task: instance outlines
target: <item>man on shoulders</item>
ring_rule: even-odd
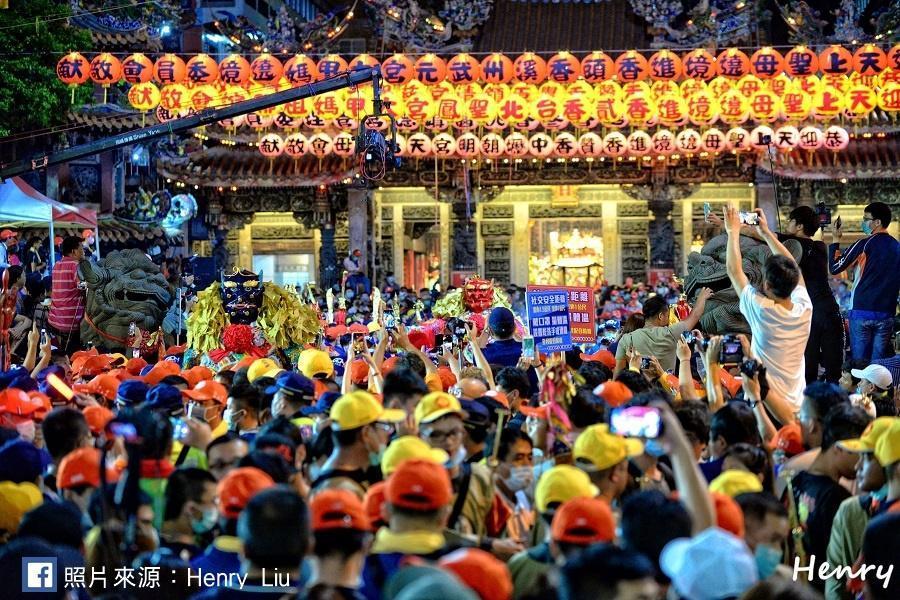
[[[811,326],[812,304],[800,268],[790,253],[769,228],[766,218],[761,209],[755,209],[758,216],[758,232],[773,252],[764,265],[762,290],[753,289],[743,271],[739,238],[741,225],[738,209],[730,206],[725,209],[725,225],[728,237],[726,267],[729,278],[739,297],[740,310],[750,326],[752,335],[751,349],[754,355],[759,357],[766,369],[770,390],[764,402],[782,424],[793,421],[802,401],[805,377],[804,353]]]
[[[865,207],[862,230],[868,236],[857,241],[847,251],[842,251],[839,245],[842,235],[840,216],[835,220],[831,243],[828,248],[829,274],[836,275],[852,267],[854,271],[854,280],[849,317],[851,357],[869,362],[874,359],[888,358],[892,355],[891,340],[900,284],[900,243],[887,232],[892,217],[890,207],[882,202],[874,202]]]

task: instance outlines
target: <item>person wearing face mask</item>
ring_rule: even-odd
[[[644,446],[640,440],[621,436],[611,433],[607,424],[597,424],[589,427],[582,432],[575,441],[574,451],[575,465],[589,475],[592,483],[598,487],[600,496],[613,506],[626,490],[629,482],[628,459],[640,456],[644,453]]]
[[[851,369],[851,375],[860,380],[856,388],[856,393],[873,400],[878,416],[896,416],[896,409],[893,402],[893,376],[887,368],[881,365],[872,364],[863,369]]]
[[[518,540],[528,540],[535,521],[535,515],[532,508],[534,475],[533,462],[533,441],[523,430],[506,428],[501,434],[497,456],[500,462],[494,473],[494,481],[497,494],[508,510],[509,515],[505,528],[506,537]],[[520,501],[520,493],[525,495],[524,502]]]
[[[229,392],[226,407],[223,414],[223,419],[228,430],[236,432],[248,443],[252,442],[259,428],[259,413],[260,395],[257,389],[249,385],[234,385]]]
[[[339,488],[351,490],[362,499],[370,485],[381,480],[380,465],[389,440],[397,424],[406,420],[406,413],[398,409],[385,409],[374,396],[366,392],[358,391],[343,396],[335,402],[330,411],[334,449],[311,485],[314,494],[319,489]]]
[[[783,546],[790,532],[790,527],[787,510],[775,497],[766,492],[753,492],[736,495],[735,499],[743,513],[745,521],[744,540],[754,555],[760,581],[778,573],[790,577],[790,572],[787,566],[781,566],[783,555]]]
[[[216,488],[216,479],[207,471],[195,468],[182,468],[175,471],[169,476],[164,496],[165,500],[164,519],[160,535],[162,547],[167,548],[184,560],[189,561],[201,554],[203,546],[210,541],[211,533],[218,521],[218,511],[215,504]]]
[[[849,318],[850,345],[852,358],[868,361],[890,357],[893,353],[891,341],[897,296],[900,291],[900,244],[887,230],[892,218],[891,208],[883,202],[873,202],[864,208],[862,230],[867,237],[860,239],[846,250],[841,250],[839,245],[843,235],[840,216],[835,220],[828,249],[828,260],[829,272],[833,276],[852,268],[854,281]]]
[[[275,385],[267,389],[268,393],[274,394],[271,413],[273,418],[283,415],[299,426],[311,424],[308,417],[301,411],[306,407],[310,407],[315,401],[315,388],[312,380],[300,373],[287,371],[276,376]]]

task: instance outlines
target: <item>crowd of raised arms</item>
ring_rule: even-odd
[[[783,232],[773,232],[761,210],[755,227],[745,226],[733,207],[710,219],[726,231],[725,270],[746,333],[703,331],[702,316],[715,289],[700,288],[687,306],[677,281],[596,285],[596,342],[561,353],[543,353],[525,326],[525,289],[482,283],[476,290],[406,289],[391,275],[374,288],[352,252],[345,261],[346,285],[317,296],[316,340],[294,351],[248,340],[245,351],[196,350],[198,311],[213,314],[179,263],[150,252],[180,300],[163,323],[165,338],[153,355],[83,344],[78,333],[86,317],[81,274],[94,246],[90,235],[55,240],[55,267],[38,237],[20,248],[17,231],[3,230],[0,254],[8,284],[22,288],[2,344],[12,362],[0,375],[0,598],[18,597],[32,578],[25,564],[35,556],[54,561],[55,590],[33,596],[66,598],[537,599],[900,599],[900,470],[900,356],[895,356],[900,268],[900,245],[888,232],[891,208],[877,201],[864,208],[863,239],[842,247],[839,223],[818,242],[818,216],[808,206],[794,209]],[[224,292],[221,314],[248,330],[272,322],[241,298],[228,300],[229,290],[263,288],[252,273]],[[749,235],[769,247],[759,284],[752,285],[744,271],[741,240]],[[453,293],[467,300],[453,319],[435,317]]]

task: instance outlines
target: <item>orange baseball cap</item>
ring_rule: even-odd
[[[243,358],[239,361],[230,367],[230,370],[237,371],[245,367],[249,368],[253,363],[256,359],[252,355],[248,355]]]
[[[386,501],[394,506],[411,510],[424,512],[433,511],[449,504],[452,498],[452,491],[450,479],[446,469],[442,466],[428,460],[420,459],[412,459],[402,463],[387,481],[385,492]]]
[[[387,524],[382,513],[382,509],[386,500],[386,481],[379,481],[368,488],[364,498],[364,507],[369,522],[374,530],[382,526],[386,526]]]
[[[743,512],[735,500],[731,497],[723,493],[717,492],[710,492],[713,501],[716,514],[716,523],[718,527],[732,533],[742,539],[745,532],[745,524]]]
[[[196,401],[203,401],[214,400],[223,405],[227,403],[228,391],[224,385],[212,380],[203,380],[192,389],[182,391],[182,395]]]
[[[801,427],[797,420],[780,428],[773,437],[770,443],[770,448],[774,450],[777,449],[782,450],[786,456],[790,457],[802,453],[804,450]]]
[[[121,383],[120,379],[113,375],[108,373],[104,373],[96,376],[86,384],[74,384],[73,389],[77,392],[86,393],[98,395],[109,401],[115,400],[118,388]]]
[[[96,376],[109,370],[115,359],[107,355],[84,355],[72,361],[72,373],[74,377],[88,378]]]
[[[600,542],[612,542],[615,538],[615,522],[609,505],[604,499],[578,497],[563,503],[556,511],[551,526],[551,536],[554,541],[585,546]]]
[[[399,360],[399,356],[393,356],[388,358],[382,362],[382,374],[386,375],[392,371],[396,367]]]
[[[66,455],[60,462],[57,474],[57,489],[65,489],[80,486],[100,487],[101,450],[94,448],[87,447],[74,450]],[[117,481],[119,475],[112,469],[106,468],[106,479],[108,483]]]
[[[0,392],[0,413],[4,413],[19,416],[32,416],[44,407],[43,401],[39,398],[33,398],[27,393],[17,388],[6,388]]]
[[[326,489],[314,495],[310,503],[311,525],[313,531],[344,529],[362,531],[370,531],[370,522],[362,502],[357,495],[347,489]]]
[[[615,357],[608,349],[601,349],[592,354],[581,353],[580,358],[586,362],[599,362],[611,369],[615,369],[616,363]]]
[[[144,381],[147,385],[152,386],[158,383],[167,376],[174,375],[180,375],[181,371],[180,367],[175,362],[164,360],[155,364],[144,377]]]
[[[139,357],[128,359],[124,367],[125,370],[133,376],[139,376],[141,372],[148,364],[146,360]]]
[[[608,381],[594,388],[593,393],[600,398],[609,406],[615,408],[623,405],[633,398],[633,392],[624,384],[618,381]]]
[[[541,419],[549,419],[550,412],[550,408],[549,404],[545,404],[535,407],[527,405],[523,403],[519,408],[519,412],[526,416]]]
[[[269,475],[255,467],[241,467],[231,471],[218,483],[217,494],[221,514],[228,518],[237,518],[252,497],[259,492],[276,484]]]
[[[107,408],[99,405],[92,405],[83,409],[83,414],[88,424],[89,428],[93,434],[98,435],[104,431],[106,426],[115,416],[113,412]]]
[[[214,373],[208,367],[202,366],[195,366],[181,372],[181,376],[187,380],[191,388],[195,387],[198,384],[203,381],[212,380],[214,377]]]
[[[495,390],[490,390],[485,393],[485,396],[491,398],[501,405],[506,409],[509,409],[509,401],[507,395],[503,392]]]
[[[363,359],[355,359],[350,364],[351,379],[354,384],[359,385],[363,385],[368,381],[369,371],[369,366]]]
[[[512,597],[513,589],[512,577],[505,563],[501,561],[486,551],[476,548],[461,548],[441,558],[438,562],[439,566],[450,571],[455,575],[467,586],[477,593],[481,600],[508,600]]]
[[[0,240],[4,241],[13,238],[17,237],[16,231],[8,229],[3,229],[5,230],[0,231]]]
[[[443,390],[443,391],[447,392],[451,387],[457,383],[457,379],[450,368],[447,366],[443,365],[438,367],[437,373],[440,378]]]
[[[26,393],[36,406],[39,402],[41,406],[34,411],[34,420],[38,421],[42,421],[45,416],[54,408],[48,395],[36,390],[33,390]]]

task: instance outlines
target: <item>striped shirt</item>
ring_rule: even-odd
[[[79,281],[77,273],[79,262],[71,257],[64,257],[53,267],[52,276],[51,306],[48,319],[48,323],[55,329],[62,332],[70,332],[78,329],[84,314],[84,300],[81,292],[78,288]]]

